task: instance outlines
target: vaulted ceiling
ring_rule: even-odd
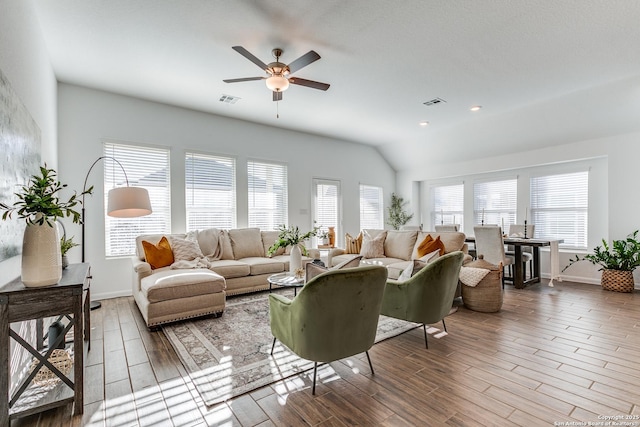
[[[471,159],[640,130],[640,2],[635,0],[407,0],[399,1],[377,0],[33,0],[58,80],[245,120],[375,145],[396,170],[408,170],[424,163]],[[332,84],[328,92],[292,85],[277,106],[263,80],[228,84],[222,79],[261,76],[265,73],[230,47],[240,45],[267,64],[272,61],[272,48],[283,48],[282,62],[288,63],[313,49],[323,58],[294,73],[298,77]],[[234,104],[220,102],[222,94],[241,98]],[[445,100],[430,107],[423,104],[436,97]],[[475,113],[469,110],[475,104],[483,107]]]

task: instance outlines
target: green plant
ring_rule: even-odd
[[[404,201],[402,197],[399,196],[392,192],[391,199],[391,203],[388,209],[388,219],[387,224],[397,230],[402,226],[409,222],[413,218],[413,214],[409,214],[405,212],[404,207],[409,203]]]
[[[602,267],[598,270],[611,270],[632,271],[640,265],[640,241],[638,241],[638,236],[639,230],[636,231],[628,235],[625,240],[614,240],[610,247],[603,238],[601,246],[597,246],[594,250],[594,254],[588,254],[581,258],[577,254],[575,259],[570,259],[570,264],[563,269],[563,271],[576,262],[585,260]]]
[[[320,228],[314,226],[312,230],[304,234],[300,231],[298,226],[292,226],[286,227],[284,224],[277,227],[279,232],[278,238],[268,251],[268,255],[272,255],[280,248],[285,248],[288,246],[292,246],[299,245],[303,254],[307,255],[306,249],[302,243],[314,236],[316,236]]]
[[[55,170],[47,168],[46,164],[40,167],[41,176],[33,175],[28,184],[22,187],[20,192],[15,193],[19,200],[11,206],[0,202],[0,206],[4,211],[1,219],[11,218],[15,211],[19,218],[26,220],[27,224],[33,225],[35,224],[42,225],[46,222],[49,226],[53,226],[53,222],[62,217],[72,217],[74,223],[79,223],[81,219],[80,213],[73,209],[77,204],[81,203],[76,192],[66,201],[60,199],[58,193],[68,185],[59,183]],[[91,194],[94,186],[92,186],[79,195]]]
[[[329,237],[329,235],[328,230],[323,230],[319,229],[316,235],[319,239],[328,239]]]
[[[68,239],[63,235],[64,236],[60,239],[60,243],[61,255],[63,256],[67,255],[66,254],[70,249],[80,245],[77,243],[73,242],[73,236]]]

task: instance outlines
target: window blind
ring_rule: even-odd
[[[340,188],[340,181],[329,180],[313,179],[314,197],[314,212],[313,217],[316,226],[320,227],[322,231],[328,231],[329,226],[335,227],[336,237],[340,236],[339,228],[340,220],[340,199],[341,195]]]
[[[258,227],[264,230],[274,230],[280,225],[288,225],[288,199],[287,176],[287,165],[255,161],[249,161],[247,166],[248,174],[248,221],[249,227]]]
[[[512,179],[474,183],[474,224],[482,224],[484,218],[484,224],[502,225],[504,222],[504,227],[507,231],[510,225],[515,223],[517,206],[517,179]]]
[[[432,209],[430,217],[432,225],[451,224],[460,224],[459,230],[464,230],[464,183],[452,185],[431,187]]]
[[[185,196],[187,231],[216,227],[225,229],[236,228],[236,167],[234,158],[216,156],[187,152],[185,156],[185,183],[186,187]]]
[[[165,149],[114,143],[103,143],[103,154],[108,157],[104,159],[105,252],[107,257],[133,255],[135,251],[135,240],[138,235],[145,234],[169,233],[171,229],[170,201],[170,183],[169,150]],[[149,193],[153,213],[147,216],[135,218],[113,218],[106,215],[107,200],[108,190],[117,187],[126,186],[126,180],[121,167],[109,157],[117,159],[124,169],[130,185],[146,188]]]
[[[564,243],[560,247],[583,249],[587,249],[588,213],[588,171],[533,177],[530,181],[531,213],[531,223],[536,225],[536,235],[564,239]]]
[[[380,187],[360,184],[360,229],[384,229],[383,197],[383,189]]]

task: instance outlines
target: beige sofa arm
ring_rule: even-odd
[[[346,253],[346,249],[338,248],[334,248],[328,251],[327,260],[327,266],[328,268],[332,267],[332,260],[333,256],[336,256],[341,255]]]
[[[145,277],[151,273],[151,268],[150,264],[146,262],[141,260],[137,257],[132,257],[132,262],[134,271],[139,275],[141,275],[141,277]],[[144,274],[144,273],[148,273],[149,274]]]
[[[307,248],[307,256],[312,259],[320,259],[320,252],[318,249],[314,248]]]

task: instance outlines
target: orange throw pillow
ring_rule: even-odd
[[[418,258],[422,257],[439,249],[439,254],[440,256],[444,255],[445,248],[443,243],[441,241],[439,236],[434,240],[430,234],[425,237],[425,238],[420,244],[417,249]]]
[[[171,265],[174,261],[174,258],[172,250],[166,236],[163,236],[156,246],[148,241],[142,241],[142,245],[144,250],[146,262],[150,264],[151,268],[155,269]]]

